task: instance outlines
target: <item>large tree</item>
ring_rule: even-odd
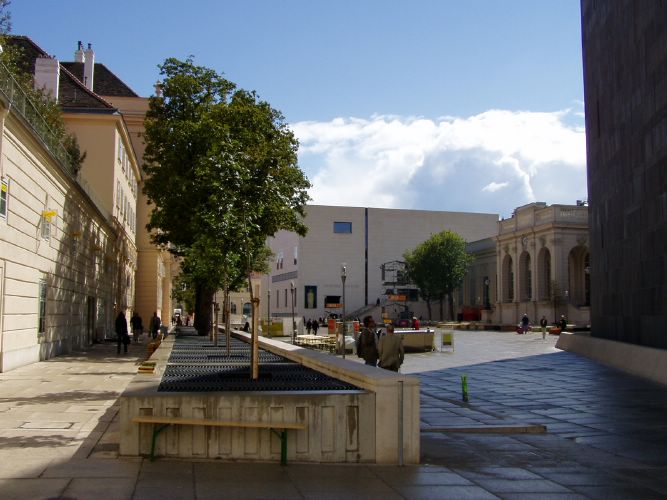
[[[285,123],[282,114],[252,92],[241,90],[211,69],[195,65],[191,57],[184,61],[169,57],[160,67],[162,78],[159,94],[150,98],[146,122],[144,168],[147,174],[144,190],[153,208],[148,226],[154,242],[185,258],[185,270],[192,273],[195,290],[196,326],[200,333],[209,331],[212,296],[218,288],[227,288],[237,282],[240,274],[250,277],[250,272],[263,268],[257,257],[266,256],[265,239],[283,228],[305,235],[303,219],[310,184],[297,163],[298,142]]]
[[[453,319],[453,300],[452,293],[461,283],[473,258],[466,250],[463,238],[454,232],[447,230],[432,236],[414,249],[404,254],[407,269],[411,279],[420,289],[420,295],[426,300],[429,313],[429,319],[432,319],[431,310],[431,301],[437,299],[440,303],[440,315],[443,319],[443,307],[444,299],[448,297],[449,315]]]

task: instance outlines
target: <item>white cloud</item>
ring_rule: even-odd
[[[510,184],[507,182],[503,182],[499,183],[495,182],[491,182],[491,183],[487,185],[482,188],[482,191],[486,192],[490,192],[492,193],[507,187]]]
[[[291,126],[300,141],[300,163],[313,184],[310,194],[316,204],[472,211],[508,214],[516,207],[532,201],[544,201],[548,203],[574,203],[576,199],[586,197],[585,140],[583,121],[577,112],[570,109],[551,113],[543,112],[492,110],[467,118],[445,117],[434,120],[413,117],[375,116],[368,119],[354,118],[337,118],[328,122],[299,122]]]

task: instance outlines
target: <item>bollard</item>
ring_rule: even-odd
[[[467,403],[469,399],[468,396],[468,387],[467,374],[466,376],[465,374],[461,376],[462,400]]]

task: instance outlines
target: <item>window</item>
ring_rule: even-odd
[[[46,309],[47,287],[46,281],[40,279],[39,286],[39,291],[38,320],[38,334],[45,334],[46,329],[45,327],[46,313]]]
[[[43,214],[42,216],[41,223],[41,238],[45,240],[50,240],[51,230],[51,225],[50,218]]]
[[[287,307],[288,303],[287,302],[288,290],[286,289],[284,289],[284,307]]]
[[[297,265],[298,257],[298,248],[296,245],[294,248],[294,256],[293,261],[294,265]]]
[[[276,307],[279,307],[279,299],[280,293],[279,295],[279,290],[276,290],[276,296],[275,294],[276,298]]]
[[[236,314],[237,312],[237,307],[235,303],[231,303],[230,308],[230,314]]]
[[[2,179],[0,186],[0,217],[5,218],[7,217],[7,204],[8,188],[8,184],[6,180]]]
[[[352,233],[352,223],[350,222],[335,222],[334,221],[333,226],[334,233]]]

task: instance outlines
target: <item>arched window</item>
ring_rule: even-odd
[[[230,313],[232,314],[236,314],[237,312],[237,307],[235,303],[231,303],[230,309]]]
[[[588,249],[583,246],[576,246],[570,252],[568,259],[569,295],[571,303],[576,306],[586,306],[590,305],[590,276],[588,271],[590,259]]]
[[[519,258],[520,266],[520,301],[528,301],[532,299],[532,281],[531,260],[529,252],[523,252]]]
[[[537,281],[538,290],[537,291],[537,296],[538,300],[546,301],[551,299],[551,256],[548,248],[542,248],[538,254]]]
[[[502,292],[503,302],[514,302],[514,280],[513,261],[510,255],[506,255],[503,261],[502,272]]]

